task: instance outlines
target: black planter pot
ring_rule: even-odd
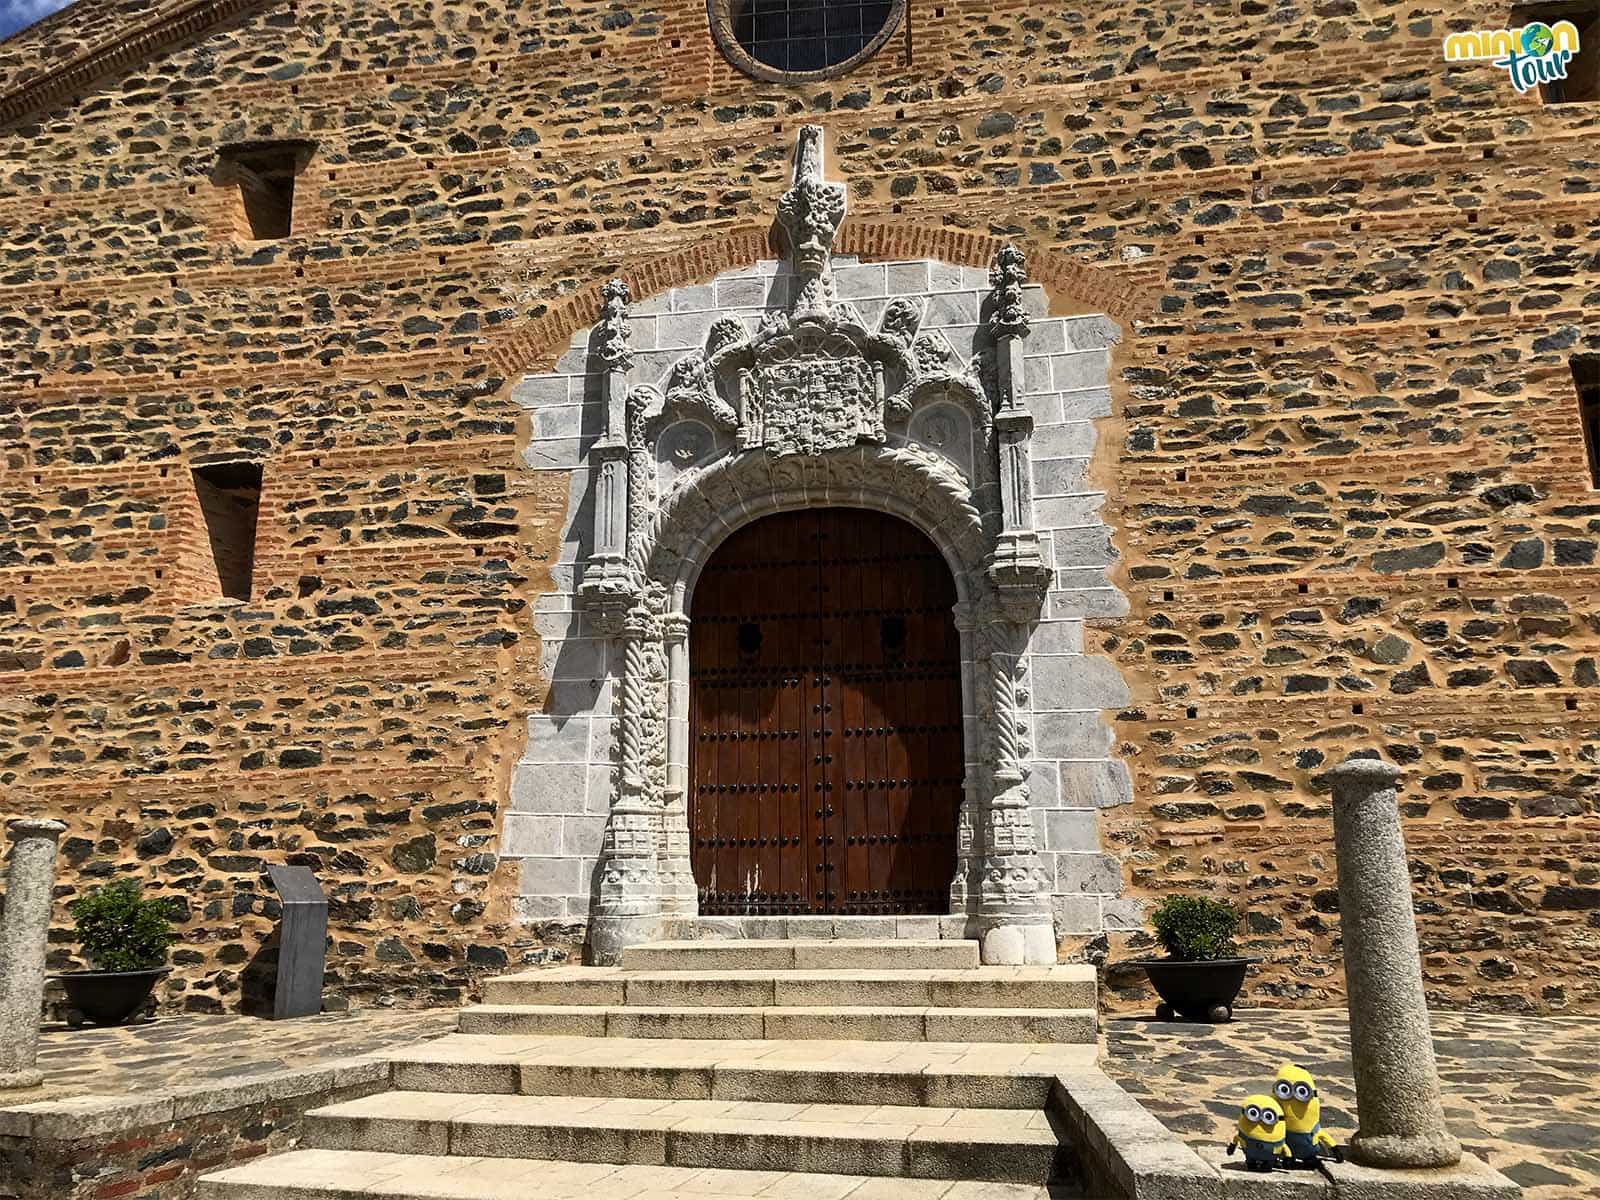
[[[61,981],[67,993],[70,1025],[80,1023],[74,1018],[77,1014],[96,1025],[111,1026],[120,1024],[143,1006],[157,981],[169,972],[170,968],[163,967],[138,971],[120,972],[85,971],[58,974],[54,977]]]
[[[1179,1016],[1198,1022],[1222,1023],[1232,1020],[1232,1004],[1241,990],[1249,966],[1262,960],[1254,956],[1203,961],[1185,961],[1169,959],[1136,960],[1128,965],[1143,967],[1162,1001],[1155,1012],[1158,1019],[1172,1020]]]

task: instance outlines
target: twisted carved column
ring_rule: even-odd
[[[626,946],[653,939],[659,931],[660,891],[657,867],[660,812],[652,771],[657,756],[651,750],[652,653],[659,654],[659,633],[654,615],[645,601],[628,610],[622,629],[623,651],[622,697],[618,736],[621,755],[620,789],[611,809],[600,856],[600,892],[590,926],[591,954],[596,963],[615,964]]]
[[[984,670],[976,605],[964,600],[954,606],[953,615],[962,650],[963,737],[971,737],[964,756],[963,799],[958,817],[956,870],[951,883],[951,912],[955,914],[977,914],[980,902],[983,861],[984,799],[988,792],[990,763],[989,736],[991,707]]]
[[[1026,776],[1027,734],[1022,712],[1026,692],[1019,680],[1028,630],[996,614],[985,627],[993,748],[992,790],[985,812],[981,901],[983,962],[1004,964],[1053,963],[1057,954],[1048,900],[1039,887],[1040,865]]]
[[[628,392],[622,405],[626,436],[626,567],[622,576],[622,594],[632,602],[621,621],[622,658],[620,714],[617,740],[620,752],[619,790],[612,803],[599,861],[600,891],[590,924],[591,957],[599,964],[617,963],[624,947],[656,938],[660,930],[662,887],[658,865],[663,841],[662,778],[666,763],[665,670],[660,622],[657,617],[659,590],[643,577],[635,562],[654,498],[646,430],[651,392],[642,388]]]
[[[666,784],[661,811],[661,838],[658,844],[658,867],[662,912],[693,915],[697,913],[697,889],[692,870],[687,804],[687,728],[685,720],[673,720],[669,719],[667,729]],[[689,618],[684,613],[671,613],[660,619],[667,655],[668,713],[687,712]]]

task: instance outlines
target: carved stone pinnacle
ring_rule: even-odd
[[[992,307],[989,320],[991,332],[997,337],[1026,335],[1029,319],[1024,303],[1023,290],[1026,283],[1026,258],[1015,245],[1006,244],[998,252],[989,273],[992,301]]]
[[[614,278],[604,285],[602,291],[603,303],[601,317],[595,332],[595,343],[597,351],[608,367],[626,369],[632,361],[627,307],[631,298],[628,286],[623,280]]]
[[[802,285],[793,305],[795,312],[829,309],[835,300],[830,266],[833,241],[846,213],[846,193],[844,185],[823,180],[823,129],[817,125],[803,125],[798,136],[792,185],[779,200],[778,219],[786,234],[790,258]]]

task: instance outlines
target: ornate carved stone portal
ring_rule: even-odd
[[[1029,454],[1032,417],[1020,401],[1024,341],[1029,334],[1023,255],[1009,246],[997,256],[973,356],[964,363],[941,334],[923,332],[920,306],[896,299],[882,306],[873,327],[835,291],[832,244],[847,210],[845,189],[824,179],[822,130],[809,125],[800,132],[792,183],[777,208],[788,250],[787,298],[751,327],[734,315],[713,322],[702,348],[675,361],[658,380],[633,380],[626,287],[614,280],[589,344],[603,391],[604,428],[588,453],[596,488],[592,542],[579,589],[584,604],[621,653],[615,741],[619,757],[590,914],[590,946],[596,961],[613,962],[623,947],[658,936],[663,914],[693,913],[697,897],[689,860],[683,773],[686,726],[677,711],[687,680],[686,602],[698,569],[727,532],[762,513],[816,503],[868,507],[902,515],[929,535],[949,560],[960,598],[956,615],[967,663],[968,767],[950,906],[991,963],[1052,962],[1056,957],[1047,881],[1043,878],[1029,803],[1025,649],[1051,579],[1033,525]]]

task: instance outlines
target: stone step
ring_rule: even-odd
[[[1042,1185],[1056,1177],[1061,1147],[1045,1113],[1039,1110],[975,1109],[702,1100],[652,1100],[563,1096],[483,1095],[395,1091],[341,1103],[306,1113],[304,1144],[310,1148],[449,1156],[553,1159],[565,1161],[817,1173],[838,1173],[901,1178],[984,1180]]]
[[[858,940],[881,939],[960,939],[968,937],[967,928],[974,918],[963,915],[879,915],[703,916],[677,916],[662,918],[661,940],[682,941],[709,939],[835,939]]]
[[[691,941],[661,941],[626,947],[621,954],[622,969],[644,971],[681,970],[709,971],[728,970],[884,970],[942,968],[949,969],[978,968],[980,959],[976,940],[879,939],[721,940],[710,939]]]
[[[619,1005],[665,1007],[810,1007],[828,1005],[879,1007],[939,1007],[1091,1009],[1096,1005],[1096,972],[1087,965],[940,970],[912,968],[888,971],[815,970],[738,970],[626,971],[616,968],[576,967],[536,969],[487,981],[485,999],[490,1005]]]
[[[395,1087],[406,1090],[488,1094],[522,1093],[543,1095],[937,1106],[963,1108],[1037,1108],[1045,1106],[1054,1077],[1094,1066],[1096,1045],[969,1044],[819,1040],[792,1044],[758,1041],[482,1036],[455,1034],[393,1053]]]
[[[198,1200],[507,1200],[511,1197],[537,1197],[541,1200],[675,1200],[714,1196],[724,1200],[1050,1200],[1065,1193],[1032,1184],[895,1179],[892,1193],[883,1188],[884,1180],[860,1175],[812,1174],[689,1167],[623,1165],[516,1158],[447,1159],[423,1155],[310,1149],[294,1151],[210,1174],[199,1182]]]
[[[839,1039],[880,1041],[1087,1043],[1097,1040],[1097,1017],[1094,1009],[1028,1009],[1024,1008],[819,1006],[799,1007],[650,1007],[623,1005],[485,1005],[461,1009],[458,1026],[462,1033],[517,1035],[557,1034],[592,1037],[783,1040]]]

